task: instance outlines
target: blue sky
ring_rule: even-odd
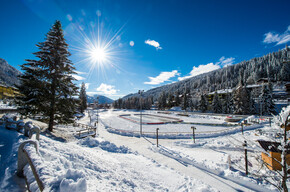
[[[78,84],[85,82],[88,87],[87,92],[91,94],[95,93],[102,94],[115,99],[140,90],[145,90],[184,79],[201,73],[220,68],[269,53],[285,47],[285,43],[290,43],[290,0],[276,0],[270,1],[264,0],[222,1],[166,0],[105,0],[101,1],[95,0],[86,1],[52,0],[0,0],[0,58],[7,60],[9,64],[20,70],[19,65],[24,63],[26,59],[34,59],[32,53],[37,51],[35,44],[44,41],[45,36],[56,19],[62,22],[66,40],[70,47],[71,59],[75,65],[77,72]],[[99,46],[105,56],[102,60],[97,60],[94,49]]]

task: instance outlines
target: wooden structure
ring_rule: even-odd
[[[281,161],[281,150],[280,150],[277,148],[281,145],[279,144],[281,143],[268,141],[258,140],[258,141],[261,146],[267,153],[263,152],[262,153],[261,155],[262,159],[266,165],[270,170],[282,170]],[[286,155],[287,160],[287,164],[290,165],[290,150],[288,151],[287,152],[287,157]]]
[[[83,138],[89,136],[95,137],[96,135],[97,128],[93,126],[82,124],[78,123],[74,123],[74,125],[72,126],[77,127],[81,127],[84,129],[77,131],[77,135],[78,137]]]
[[[8,86],[1,84],[0,85],[0,99],[10,99],[15,97],[21,95],[17,88],[15,87]]]

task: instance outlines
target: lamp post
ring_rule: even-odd
[[[142,136],[142,105],[141,100],[142,102],[141,98],[142,100],[142,92],[143,94],[144,90],[139,90],[138,93],[140,96],[140,102],[139,100],[140,104],[140,136]]]

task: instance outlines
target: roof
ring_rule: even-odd
[[[223,94],[232,93],[233,89],[221,89],[223,90],[218,90],[216,91],[218,95],[219,94]],[[207,95],[214,95],[215,93],[216,92],[212,92]]]
[[[281,144],[279,142],[275,142],[260,140],[258,140],[259,143],[264,150],[270,152],[275,152],[280,153],[283,152],[279,149],[278,149]],[[290,154],[290,146],[286,147],[288,148],[287,154]]]

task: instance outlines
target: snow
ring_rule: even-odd
[[[153,135],[155,137],[140,137],[139,130],[141,125],[121,118],[118,115],[127,114],[135,115],[136,111],[111,110],[105,111],[99,110],[97,138],[87,137],[79,140],[76,133],[83,128],[66,125],[57,125],[53,133],[42,132],[39,142],[39,155],[32,146],[24,147],[28,152],[45,187],[45,191],[185,191],[277,191],[272,185],[258,177],[259,175],[269,173],[267,169],[261,166],[260,155],[263,150],[255,140],[266,139],[270,136],[275,134],[266,122],[245,127],[243,135],[240,130],[241,126],[225,123],[223,116],[189,114],[189,116],[181,116],[177,113],[165,114],[149,111],[143,112],[153,115],[159,115],[168,118],[178,118],[184,120],[184,124],[143,125],[143,133],[150,132],[147,136]],[[25,188],[24,180],[15,176],[17,165],[17,148],[22,141],[27,140],[22,134],[12,130],[7,130],[0,126],[0,152],[1,158],[0,173],[0,191],[6,191]],[[25,166],[24,171],[31,191],[38,191],[38,186],[34,178],[30,166]],[[244,149],[243,144],[246,139],[248,143],[249,175],[245,176],[244,159]],[[87,113],[77,123],[90,124],[90,120]],[[156,146],[155,130],[160,127],[159,147]],[[196,143],[193,143],[191,126],[196,126]],[[97,120],[96,114],[91,117],[91,125]],[[169,139],[176,133],[184,137]],[[127,134],[131,137],[122,136]]]
[[[142,124],[142,134],[147,137],[156,138],[156,128],[159,128],[159,137],[164,139],[165,138],[181,138],[185,139],[192,138],[192,131],[191,127],[193,126],[196,128],[195,133],[197,138],[214,137],[235,133],[241,131],[241,127],[237,124],[231,124],[224,121],[225,117],[223,116],[203,115],[191,114],[187,117],[188,116],[180,116],[180,113],[163,114],[153,111],[145,111],[142,117],[142,121],[149,122],[156,122],[156,119],[157,118],[160,122],[169,120],[164,120],[164,118],[170,119],[170,117],[173,121],[177,118],[184,121],[180,123],[170,123],[154,125]],[[116,111],[108,110],[110,111],[100,113],[100,117],[102,122],[106,127],[109,132],[126,136],[140,136],[140,125],[138,120],[140,119],[140,115],[136,116],[136,111],[122,110]],[[244,127],[244,130],[248,130],[260,128],[262,125],[254,125],[250,126]],[[124,116],[129,119],[134,119],[136,122],[131,121],[120,117],[120,115],[131,115],[129,116]],[[157,115],[157,116],[155,119],[152,115]],[[151,116],[146,117],[146,114],[148,114]],[[165,117],[160,119],[160,115],[161,116]]]
[[[0,100],[0,109],[16,109],[16,107],[12,105],[9,105],[9,102],[5,102],[4,104],[4,102]]]

